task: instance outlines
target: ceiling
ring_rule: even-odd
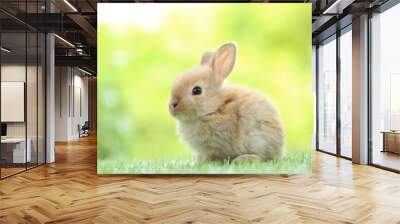
[[[41,32],[54,32],[59,36],[55,38],[56,52],[56,65],[67,65],[84,67],[91,71],[96,72],[96,61],[97,53],[96,48],[97,36],[96,32],[97,26],[97,3],[114,2],[180,2],[166,0],[162,1],[138,0],[125,0],[120,1],[114,0],[47,0],[47,5],[45,0],[1,0],[0,5],[0,19],[3,32],[15,33],[4,36],[15,42],[13,47],[19,48],[17,45],[22,44],[21,39],[16,33],[23,31],[27,28]],[[205,0],[204,2],[265,2],[276,3],[280,2],[301,3],[312,3],[312,8],[313,16],[312,20],[313,26],[313,42],[316,43],[336,30],[335,25],[339,20],[343,21],[341,25],[346,26],[346,18],[351,24],[351,17],[359,13],[383,4],[386,0],[275,0],[263,1],[259,0],[249,1],[235,0],[227,1],[219,1]],[[192,0],[184,2],[200,2]]]

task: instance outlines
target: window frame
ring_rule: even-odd
[[[341,102],[340,91],[341,78],[340,55],[340,37],[348,32],[352,32],[352,22],[339,29],[336,32],[321,40],[317,43],[315,48],[316,50],[315,54],[316,56],[316,69],[315,67],[316,75],[315,79],[316,83],[316,142],[316,146],[315,150],[321,152],[351,161],[353,158],[342,155],[341,150],[341,129],[340,106]],[[318,50],[322,42],[325,44],[331,41],[336,41],[336,86],[336,149],[335,153],[330,152],[326,150],[320,148],[319,139],[320,134],[319,125],[319,103],[320,105],[319,94],[320,77],[319,70],[319,55]]]
[[[373,142],[373,135],[372,118],[373,120],[372,105],[373,105],[372,98],[373,91],[372,84],[372,53],[373,55],[372,46],[373,37],[372,32],[373,31],[372,24],[372,20],[375,14],[381,14],[399,4],[400,2],[399,0],[389,0],[377,7],[368,11],[368,29],[367,33],[368,43],[368,70],[367,68],[368,76],[368,109],[367,113],[368,119],[368,154],[368,165],[379,168],[385,170],[397,173],[400,173],[400,170],[385,166],[378,164],[373,162],[373,155],[374,151]]]

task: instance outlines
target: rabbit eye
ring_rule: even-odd
[[[192,90],[192,94],[195,95],[199,95],[203,92],[202,91],[201,87],[197,86],[195,86]]]

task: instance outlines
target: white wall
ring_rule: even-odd
[[[22,64],[3,64],[1,67],[1,82],[22,82],[26,83],[26,108],[24,104],[21,112],[27,114],[27,120],[20,122],[7,122],[7,137],[12,138],[22,138],[26,135],[28,139],[30,139],[32,155],[32,161],[35,162],[37,157],[40,163],[44,163],[45,137],[45,123],[44,108],[45,104],[44,101],[45,97],[44,80],[43,81],[44,76],[41,66],[34,66]],[[2,107],[1,111],[13,110],[10,108]],[[2,95],[2,98],[7,98],[7,95]],[[14,111],[7,111],[12,113]]]
[[[1,122],[24,122],[25,120],[24,116],[25,90],[25,82],[7,82],[1,81],[1,108],[5,108],[1,110]]]
[[[69,72],[69,68],[65,67],[56,67],[55,70],[55,141],[64,141],[68,140],[69,125],[68,124],[69,110],[68,112],[69,105],[68,101],[70,96],[68,96],[70,80]]]
[[[26,69],[25,65],[10,64],[8,65],[2,65],[1,68],[1,81],[18,81],[25,82],[25,73],[26,75],[25,69]],[[25,122],[10,122],[12,123],[7,123],[7,137],[25,137]],[[5,110],[7,108],[1,108],[1,110]],[[29,66],[28,69],[30,69]]]
[[[29,66],[25,67],[25,65],[11,64],[6,64],[1,66],[1,81],[4,82],[16,81],[21,82],[26,82],[25,77],[27,71],[30,76],[30,74],[36,74],[36,66]],[[25,137],[25,122],[7,122],[7,133],[8,137]],[[29,107],[30,106],[36,108],[36,101],[34,105],[29,105],[30,103],[34,101],[32,98],[36,99],[36,88],[32,89],[33,88],[27,88],[27,97],[28,97],[27,101]],[[28,113],[28,122],[36,121],[37,117],[36,118],[36,113]],[[29,85],[36,85],[36,81],[29,80]],[[28,124],[28,129],[31,127],[36,130],[36,125],[34,128],[32,124]],[[1,110],[7,110],[7,108],[1,108]],[[31,77],[29,76],[28,79]],[[29,132],[28,135],[29,138]],[[30,112],[32,111],[27,111]]]
[[[88,119],[88,78],[81,72],[75,68],[69,67],[56,67],[56,76],[55,107],[55,120],[56,125],[55,138],[56,141],[67,141],[79,138],[78,124],[83,125]]]
[[[73,110],[74,114],[73,112],[72,127],[73,127],[71,131],[72,136],[77,137],[79,137],[78,129],[77,128],[78,124],[83,125],[85,121],[88,121],[88,77],[86,76],[84,77],[80,75],[83,73],[79,73],[79,75],[75,75],[77,70],[75,70],[74,81],[74,94],[76,94],[72,97],[74,98],[75,102]]]

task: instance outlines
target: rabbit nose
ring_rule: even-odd
[[[179,105],[179,101],[177,100],[173,100],[172,102],[171,100],[170,107],[173,109],[177,109],[175,108]]]

